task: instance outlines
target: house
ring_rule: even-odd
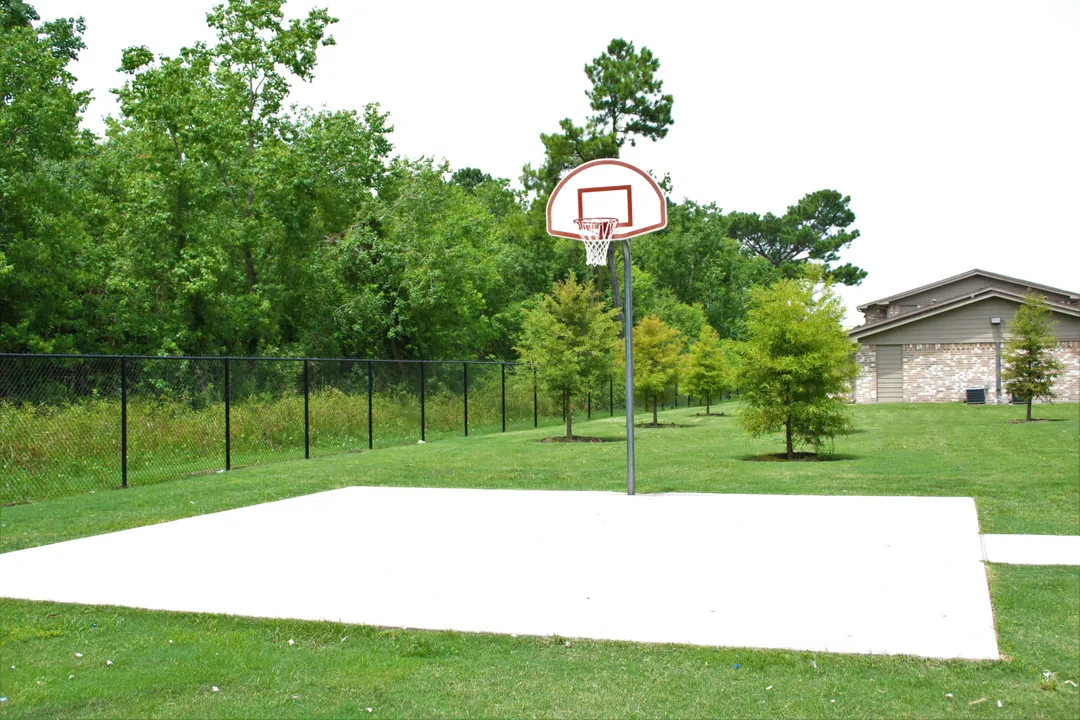
[[[985,388],[987,403],[1008,403],[1001,378],[1002,353],[1012,319],[1029,289],[1041,294],[1053,312],[1058,347],[1054,353],[1064,369],[1054,388],[1058,402],[1080,402],[1080,292],[1064,290],[977,269],[863,305],[858,308],[864,315],[864,324],[849,330],[849,336],[861,345],[856,356],[862,370],[853,390],[855,403],[898,402],[943,402],[964,401],[968,388]]]

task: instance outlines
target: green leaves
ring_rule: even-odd
[[[1007,391],[1027,401],[1027,419],[1031,420],[1031,404],[1034,399],[1050,399],[1054,398],[1053,386],[1055,379],[1062,373],[1063,365],[1053,357],[1052,352],[1056,347],[1053,313],[1043,297],[1037,293],[1029,290],[1008,328],[1010,337],[1005,346],[1003,357],[1005,365],[1002,374]]]
[[[619,148],[628,140],[634,146],[638,136],[655,141],[666,137],[669,126],[673,124],[672,114],[673,96],[662,94],[663,81],[656,77],[660,61],[644,46],[638,53],[633,43],[618,38],[612,40],[604,53],[585,66],[585,72],[593,87],[586,92],[591,107],[597,114],[590,118],[590,124],[603,134],[613,137]]]
[[[570,418],[569,398],[580,395],[597,382],[610,374],[618,336],[615,310],[605,310],[589,286],[578,281],[572,272],[567,281],[555,283],[550,294],[544,296],[537,307],[526,311],[519,351],[524,360],[536,364],[538,382],[546,393],[565,407]],[[567,436],[571,434],[571,425],[568,421]]]
[[[789,460],[797,443],[820,449],[825,441],[849,430],[850,424],[847,396],[859,369],[854,357],[856,349],[841,326],[844,311],[843,304],[828,282],[821,286],[808,279],[782,279],[770,287],[754,289],[746,324],[745,340],[737,345],[736,385],[741,389],[746,408],[740,415],[740,422],[751,435],[759,436],[785,430]]]
[[[716,330],[709,326],[702,328],[699,337],[691,346],[686,362],[683,386],[688,394],[699,398],[719,397],[722,392],[732,388],[731,373],[730,343],[721,340]]]
[[[763,217],[753,213],[734,212],[728,215],[728,234],[750,252],[767,260],[786,277],[799,277],[808,263],[815,262],[823,267],[826,277],[846,285],[858,285],[866,276],[867,272],[849,264],[832,267],[839,259],[839,252],[859,237],[859,231],[846,229],[855,221],[855,214],[849,209],[850,197],[833,190],[822,190],[805,195],[796,205],[790,206],[781,218],[767,212]]]

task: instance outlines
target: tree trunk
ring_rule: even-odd
[[[658,424],[657,407],[657,397],[655,394],[653,397],[653,424],[656,425]]]
[[[1032,409],[1033,397],[1029,397],[1026,404],[1026,421],[1028,422],[1032,421]]]
[[[711,401],[711,394],[707,394],[706,411],[706,415],[712,414],[711,413],[710,405]]]
[[[792,420],[789,415],[786,420],[786,452],[788,461],[794,460],[792,433]]]
[[[572,411],[570,405],[570,390],[564,390],[563,404],[566,423],[566,436],[569,440],[573,438],[572,429]]]

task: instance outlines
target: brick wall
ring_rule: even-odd
[[[988,387],[987,402],[997,403],[996,382],[996,348],[994,343],[969,343],[965,344],[904,344],[903,354],[904,370],[904,402],[950,402],[965,401],[965,390],[970,387]]]
[[[1053,355],[1062,365],[1062,373],[1055,382],[1054,389],[1056,402],[1080,402],[1080,342],[1074,341],[1060,341]]]
[[[860,367],[860,372],[854,383],[852,399],[854,403],[877,403],[876,346],[861,343],[855,357]]]
[[[988,403],[1008,403],[1010,398],[1003,386],[1000,398],[996,391],[997,356],[995,343],[970,343],[966,344],[906,344],[903,349],[904,379],[904,402],[961,402],[965,400],[965,390],[969,387],[988,387]],[[1063,367],[1063,371],[1054,388],[1057,402],[1080,402],[1080,341],[1061,341],[1053,354]],[[854,384],[852,400],[857,403],[875,403],[877,399],[876,345],[861,344],[855,358],[860,366],[860,373]]]

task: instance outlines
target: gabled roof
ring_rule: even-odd
[[[995,287],[987,287],[976,291],[873,323],[859,326],[848,331],[849,337],[859,339],[914,322],[967,305],[993,297],[1014,301],[1022,304],[1025,296]],[[1055,302],[1046,301],[1047,305],[1054,311],[1080,318],[1080,308]],[[1042,290],[1045,286],[1039,286]]]
[[[1036,290],[1055,293],[1068,296],[1072,299],[1080,299],[1080,292],[1061,289],[978,269],[974,269],[964,273],[884,298],[860,305],[857,309],[862,311],[871,306],[878,305],[886,305],[896,300],[978,275],[1007,282],[1013,283]]]

